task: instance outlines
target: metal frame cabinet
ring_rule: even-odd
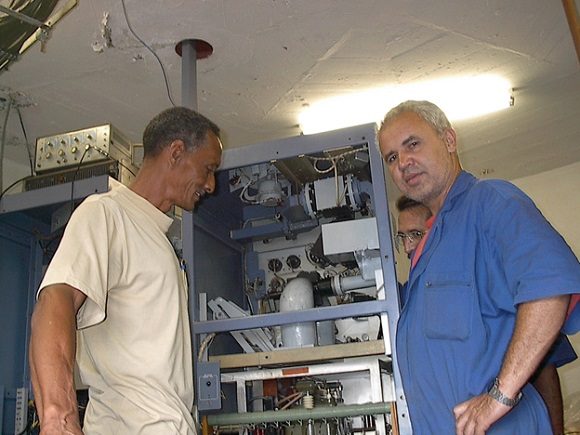
[[[298,312],[261,314],[236,319],[210,320],[200,317],[199,295],[208,291],[208,287],[200,284],[200,276],[205,274],[218,275],[222,267],[213,263],[214,269],[200,266],[212,251],[211,244],[196,241],[202,232],[211,237],[218,243],[226,246],[233,252],[242,253],[240,245],[230,239],[228,234],[232,227],[227,221],[235,221],[235,204],[225,208],[218,198],[210,198],[194,213],[184,213],[182,222],[183,256],[189,266],[190,304],[194,349],[198,348],[201,339],[207,334],[266,327],[295,323],[371,315],[380,315],[383,320],[385,335],[385,348],[392,349],[393,371],[399,430],[402,434],[412,433],[404,393],[402,389],[396,354],[395,333],[400,308],[391,234],[391,228],[386,189],[386,174],[376,140],[377,134],[375,123],[320,134],[294,137],[252,145],[237,149],[225,150],[220,170],[222,174],[231,169],[267,162],[273,162],[297,156],[312,154],[339,148],[365,145],[368,150],[373,192],[373,201],[378,232],[385,297],[377,300],[302,310]],[[233,279],[220,289],[235,297],[236,292],[241,293],[239,283],[236,291],[236,279]],[[228,180],[221,177],[220,181],[224,184]],[[239,277],[242,272],[238,269],[236,273]]]

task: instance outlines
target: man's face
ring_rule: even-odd
[[[425,212],[414,207],[412,208],[406,209],[400,212],[398,218],[398,228],[397,237],[402,240],[402,246],[409,259],[411,254],[417,247],[421,239],[428,229],[426,223],[427,218]],[[412,241],[408,236],[411,236]]]
[[[215,186],[215,172],[220,165],[222,152],[222,146],[220,141],[214,133],[210,131],[207,136],[206,142],[192,151],[184,150],[181,155],[175,169],[174,178],[176,186],[176,194],[175,205],[191,212],[197,203],[204,195],[213,193]]]
[[[412,112],[404,112],[384,127],[379,134],[380,149],[394,182],[405,195],[432,208],[433,204],[442,202],[454,181],[459,169],[459,165],[454,154],[456,150],[455,134],[453,130],[447,130],[442,137],[426,122],[416,114]]]

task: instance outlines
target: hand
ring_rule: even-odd
[[[510,411],[511,408],[498,402],[488,395],[484,393],[458,405],[453,410],[456,421],[456,435],[484,435],[486,430],[494,423]]]

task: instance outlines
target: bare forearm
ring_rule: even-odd
[[[57,292],[50,293],[41,295],[36,307],[32,320],[32,328],[30,350],[30,363],[33,387],[43,434],[58,433],[81,434],[80,430],[74,381],[74,367],[76,343],[76,328],[74,299],[63,296]]]
[[[563,323],[566,312],[569,296],[557,297],[521,304],[518,308],[516,326],[499,375],[499,388],[503,395],[509,398],[514,399],[534,372],[554,341]],[[457,405],[454,409],[457,434],[482,434],[494,423],[506,414],[512,408],[507,404],[501,403],[485,392]]]
[[[560,296],[521,304],[518,309],[516,326],[500,372],[498,376],[500,383],[500,390],[509,397],[514,397],[528,381],[539,365],[553,343],[564,322],[569,296]]]

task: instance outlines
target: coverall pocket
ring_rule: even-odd
[[[425,280],[425,307],[424,316],[425,333],[428,338],[438,339],[465,340],[471,335],[471,329],[474,300],[474,290],[470,280],[457,274],[433,275]]]

